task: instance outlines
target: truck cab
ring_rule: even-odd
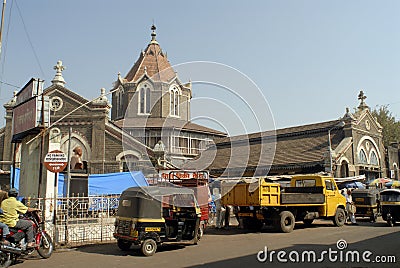
[[[293,177],[291,181],[291,187],[311,187],[320,188],[324,197],[324,212],[321,214],[327,217],[335,215],[339,203],[344,205],[344,208],[346,202],[344,196],[340,192],[333,177],[324,176],[316,175],[299,175]]]

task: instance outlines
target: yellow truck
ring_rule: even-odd
[[[244,228],[249,229],[259,229],[265,224],[270,225],[283,232],[287,233],[291,232],[294,228],[296,221],[302,221],[307,225],[311,225],[314,219],[319,218],[332,220],[335,226],[343,226],[346,220],[346,214],[345,210],[346,200],[340,193],[333,177],[318,175],[300,175],[292,177],[289,187],[283,187],[278,183],[269,182],[265,179],[261,179],[250,181],[230,182],[225,180],[221,185],[222,197],[221,204],[233,206],[237,208],[239,220]]]

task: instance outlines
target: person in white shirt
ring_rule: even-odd
[[[352,224],[355,225],[357,225],[355,217],[355,207],[352,198],[351,194],[351,190],[349,189],[347,190],[346,199],[346,208],[347,212]]]

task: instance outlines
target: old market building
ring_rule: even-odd
[[[365,102],[366,95],[361,91],[359,95],[360,104],[352,114],[348,108],[345,114],[340,119],[318,123],[287,128],[227,138],[217,143],[215,147],[209,149],[207,154],[216,155],[209,167],[212,176],[265,176],[301,174],[323,172],[331,172],[336,177],[345,177],[365,174],[368,180],[387,176],[386,159],[387,155],[382,140],[382,127],[372,115],[370,109]],[[243,159],[232,159],[232,154],[235,151],[250,151]],[[392,163],[395,167],[398,163]]]
[[[56,73],[49,87],[43,89],[43,95],[49,96],[51,129],[46,133],[58,133],[61,150],[67,154],[69,141],[69,129],[72,129],[70,155],[75,147],[80,146],[83,152],[82,158],[87,164],[87,173],[106,173],[133,170],[139,170],[154,176],[155,171],[154,166],[157,160],[153,150],[155,146],[161,139],[164,143],[156,149],[162,149],[165,167],[172,167],[198,155],[213,139],[227,136],[224,133],[190,122],[190,101],[192,94],[191,83],[182,83],[156,40],[155,25],[152,29],[151,40],[146,49],[140,53],[139,58],[124,78],[119,74],[112,90],[112,101],[108,99],[105,88],[100,90],[100,95],[97,99],[90,101],[67,87],[63,75],[64,67],[60,60],[54,68]],[[0,129],[0,156],[3,170],[9,170],[11,164],[14,160],[18,166],[21,161],[20,143],[12,143],[12,117],[19,93],[15,92],[13,98],[4,105],[6,112],[6,125]]]

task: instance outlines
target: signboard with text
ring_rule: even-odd
[[[41,94],[43,89],[43,82],[45,81],[36,78],[32,78],[17,94],[17,100],[16,105],[20,104],[26,101],[35,96],[37,96]]]
[[[176,180],[195,179],[201,179],[199,180],[207,179],[207,181],[209,176],[207,171],[201,171],[181,170],[160,170],[159,173],[160,178],[164,180],[172,180],[170,181]]]
[[[44,161],[44,164],[47,169],[52,172],[62,172],[66,167],[68,162],[67,160],[67,156],[63,152],[58,150],[54,150],[46,154]]]
[[[27,135],[31,133],[37,133],[39,128],[49,127],[50,123],[50,113],[49,96],[35,96],[28,100],[15,106],[13,110],[12,129],[12,138],[13,142],[17,141]],[[44,102],[42,105],[42,98],[44,98]]]

